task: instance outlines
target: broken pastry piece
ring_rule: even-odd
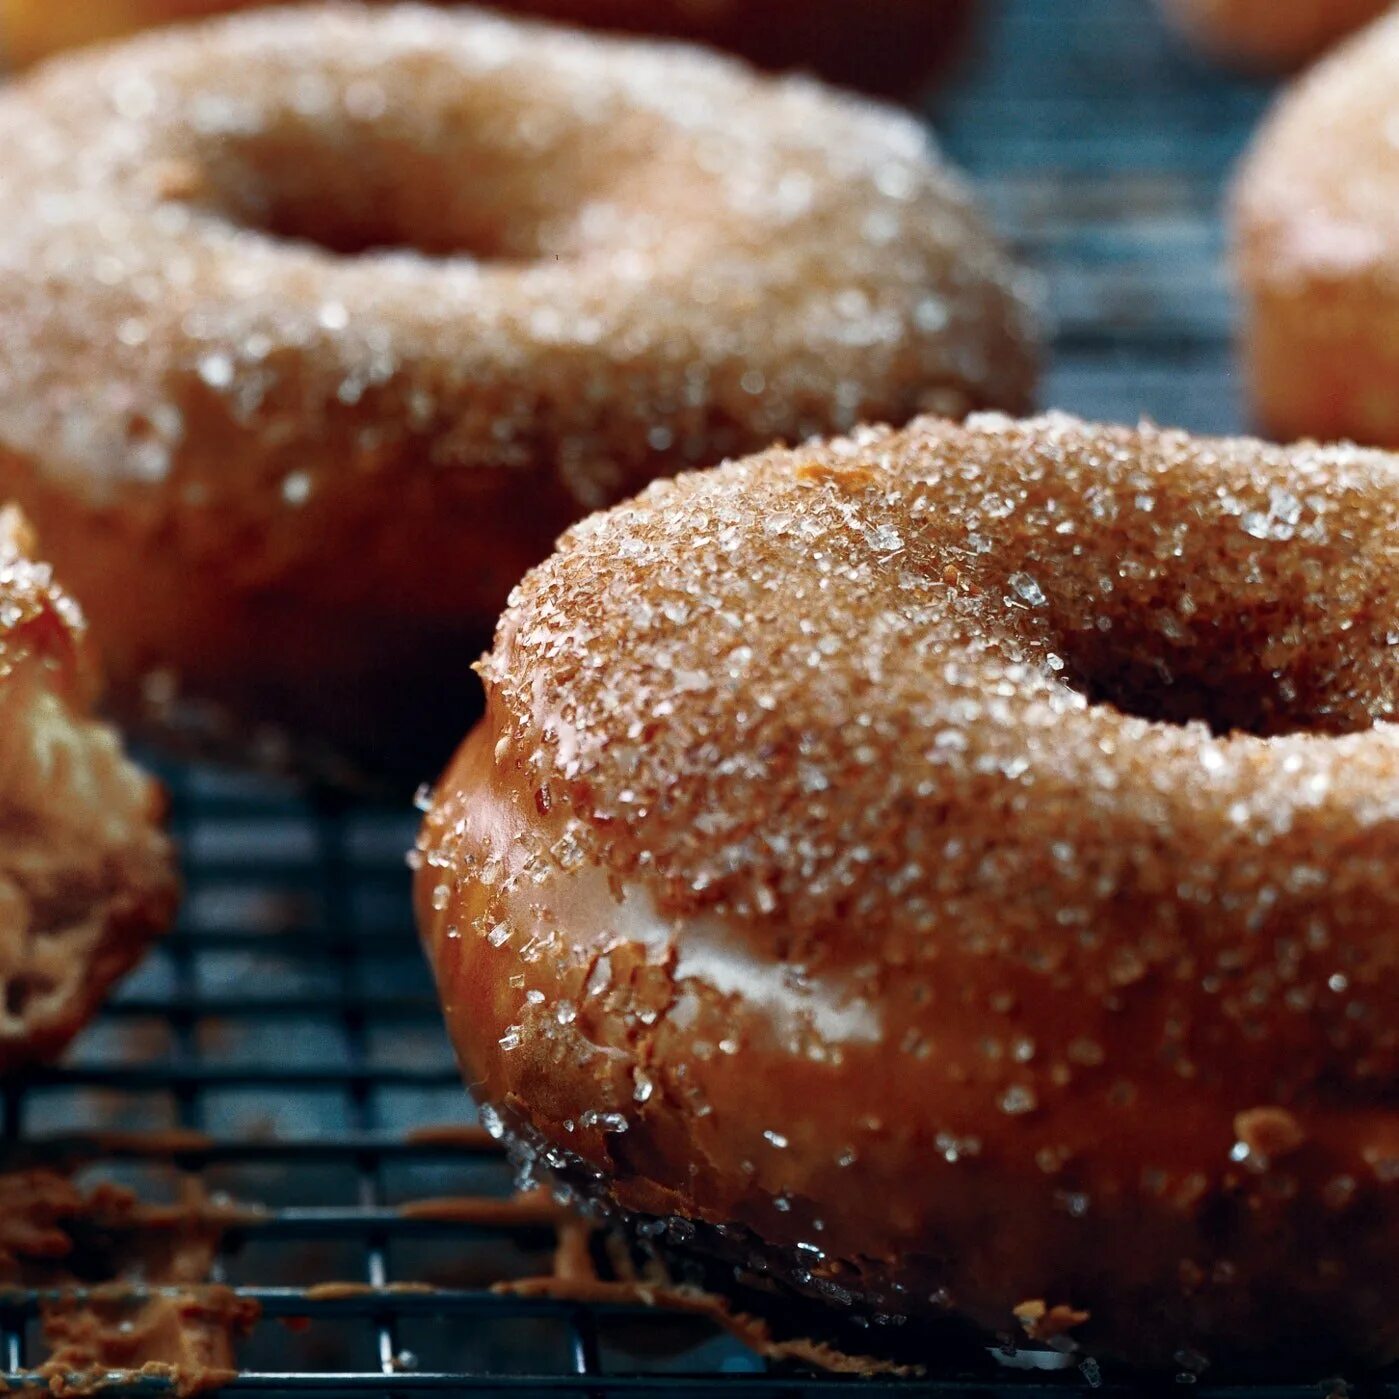
[[[158,784],[127,760],[116,732],[93,716],[98,681],[79,608],[54,582],[50,567],[35,560],[33,532],[16,509],[0,510],[0,1074],[58,1055],[90,1018],[113,984],[132,967],[172,920],[178,893],[172,846],[163,828],[164,796]]]

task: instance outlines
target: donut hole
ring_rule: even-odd
[[[1066,667],[1060,677],[1090,701],[1156,723],[1180,725],[1203,723],[1218,736],[1245,735],[1267,738],[1298,734],[1338,735],[1362,732],[1394,714],[1399,675],[1387,674],[1382,662],[1367,666],[1362,652],[1317,643],[1324,630],[1307,631],[1307,645],[1270,635],[1260,619],[1233,616],[1196,629],[1190,643],[1173,642],[1161,632],[1159,615],[1149,623],[1113,615],[1108,627],[1069,631],[1053,642]]]
[[[192,201],[235,225],[281,240],[311,245],[347,259],[386,251],[410,251],[434,258],[465,257],[483,261],[523,262],[578,255],[588,244],[587,210],[616,199],[627,170],[597,141],[595,150],[562,126],[526,139],[519,122],[466,111],[433,123],[421,114],[390,127],[310,122],[294,113],[273,114],[254,131],[222,134],[195,155],[199,173],[189,191]]]
[[[431,257],[466,257],[482,261],[518,260],[530,255],[511,244],[502,228],[476,228],[468,231],[413,217],[410,209],[403,203],[386,203],[379,208],[355,208],[348,202],[335,205],[302,197],[301,191],[288,190],[275,193],[256,217],[242,220],[243,225],[282,241],[310,244],[339,257],[347,258],[394,252],[415,252]]]
[[[276,239],[313,245],[341,258],[390,251],[410,251],[433,257],[469,257],[480,260],[522,261],[541,257],[545,250],[544,227],[558,211],[535,181],[511,175],[466,152],[449,161],[405,141],[380,141],[352,151],[320,133],[320,140],[284,127],[225,143],[205,165],[206,179],[200,199],[229,222]],[[455,171],[452,180],[444,178],[444,162]]]

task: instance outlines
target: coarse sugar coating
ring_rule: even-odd
[[[328,6],[231,18],[52,63],[0,94],[0,189],[9,191],[0,242],[0,484],[29,508],[103,638],[120,713],[145,725],[337,770],[430,777],[467,721],[475,688],[468,671],[510,588],[570,521],[679,468],[869,420],[1025,404],[1035,376],[1026,289],[917,121],[803,81],[770,79],[693,49],[593,38],[462,10]]]
[[[1399,458],[1347,447],[1294,447],[987,415],[766,454],[662,485],[577,527],[515,593],[484,666],[489,712],[439,787],[416,854],[418,910],[463,1066],[498,1120],[585,1191],[629,1215],[675,1220],[670,1233],[783,1281],[789,1293],[907,1322],[866,1338],[925,1352],[946,1317],[1141,1365],[1347,1374],[1399,1354],[1394,1248],[1399,1242],[1399,921],[1399,728]]]
[[[1256,136],[1235,184],[1233,214],[1234,264],[1244,310],[1243,350],[1256,414],[1261,426],[1276,437],[1347,438],[1374,445],[1399,447],[1399,82],[1399,9],[1336,51],[1285,93]]]

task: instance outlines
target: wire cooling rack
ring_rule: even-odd
[[[411,926],[404,855],[415,826],[411,811],[322,811],[262,781],[197,770],[169,772],[189,891],[180,929],[126,985],[63,1066],[3,1094],[6,1149],[71,1150],[72,1138],[110,1130],[156,1136],[98,1138],[86,1177],[115,1180],[147,1193],[168,1191],[172,1172],[264,1210],[227,1234],[215,1275],[262,1305],[264,1319],[241,1352],[236,1390],[265,1393],[656,1394],[797,1396],[851,1389],[852,1381],[775,1371],[738,1344],[688,1321],[630,1310],[497,1295],[489,1283],[548,1270],[553,1239],[548,1228],[497,1227],[403,1207],[426,1198],[509,1194],[507,1166],[486,1142],[422,1127],[471,1121]],[[980,46],[932,113],[949,153],[976,176],[1000,224],[1048,280],[1057,339],[1043,402],[1095,417],[1131,421],[1143,416],[1208,432],[1243,426],[1229,350],[1232,312],[1221,267],[1223,182],[1269,94],[1197,64],[1162,31],[1149,0],[990,0]],[[1085,1385],[1077,1372],[1042,1378],[1000,1375],[989,1365],[984,1374],[915,1382],[855,1381],[860,1394],[1051,1396]],[[38,1358],[36,1295],[0,1297],[1,1367],[14,1387],[40,1383],[20,1372]],[[1315,1375],[1293,1385],[1243,1391],[1253,1399],[1316,1398]],[[170,1382],[151,1376],[123,1383],[141,1393],[162,1392]],[[175,1127],[205,1134],[180,1140],[158,1135]],[[1399,1399],[1394,1383],[1371,1392]]]

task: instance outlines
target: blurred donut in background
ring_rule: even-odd
[[[519,15],[626,33],[662,36],[706,44],[734,52],[767,69],[810,71],[828,80],[887,95],[911,95],[943,65],[965,34],[975,0],[500,0],[494,8]],[[21,66],[69,47],[128,34],[145,27],[268,4],[268,0],[62,0],[0,0],[5,49],[12,61]]]
[[[1351,32],[1383,14],[1393,0],[1159,0],[1171,21],[1197,46],[1220,61],[1243,68],[1265,71],[1286,71],[1307,63]]]
[[[1260,131],[1237,179],[1234,200],[1234,262],[1243,302],[1243,348],[1256,419],[1274,437],[1349,438],[1372,445],[1399,447],[1399,9],[1329,57],[1286,94]]]
[[[0,226],[0,485],[29,509],[103,639],[117,713],[154,739],[351,784],[366,776],[409,785],[435,776],[480,702],[471,668],[513,586],[570,522],[681,468],[870,421],[1027,406],[1036,377],[1035,329],[1023,282],[917,120],[807,82],[773,78],[694,48],[627,41],[511,21],[470,9],[326,7],[264,12],[153,34],[49,63],[0,94],[0,183],[25,191]]]

